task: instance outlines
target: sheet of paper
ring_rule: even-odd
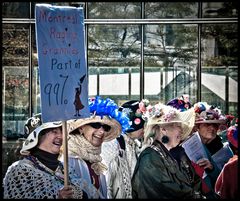
[[[203,158],[207,158],[207,155],[201,141],[199,134],[196,132],[189,138],[184,142],[182,143],[182,147],[184,148],[186,153],[191,161],[195,162],[196,163],[199,159]]]
[[[220,170],[222,169],[225,163],[227,163],[230,158],[233,157],[233,153],[228,143],[224,143],[224,146],[217,152],[213,155],[212,154],[212,158],[216,163]]]

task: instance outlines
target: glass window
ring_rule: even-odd
[[[3,98],[3,135],[9,139],[12,138],[16,138],[20,137],[24,135],[23,128],[23,124],[27,117],[28,119],[29,97],[29,58],[28,60],[29,48],[28,46],[29,42],[29,27],[27,26],[16,24],[3,24],[3,29],[2,56],[2,62],[3,68],[2,67]]]
[[[228,113],[237,114],[238,94],[237,85],[238,87],[238,80],[237,76],[238,72],[238,33],[237,24],[210,24],[202,26],[202,81],[202,100],[206,101],[211,104],[219,105],[223,110],[223,112]],[[228,109],[228,104],[232,105]]]
[[[140,99],[140,71],[139,67],[135,68],[136,67],[130,67],[130,66],[125,68],[121,67],[113,67],[115,68],[107,67],[90,67],[89,70],[89,95],[90,97],[95,96],[99,94],[101,97],[106,98],[111,98],[117,102],[118,103],[123,102],[130,99]]]
[[[196,100],[196,79],[197,57],[197,25],[168,25],[147,25],[145,31],[146,40],[144,46],[144,67],[145,71],[144,78],[144,87],[145,97],[151,100],[159,100],[166,102],[175,97],[185,94],[189,94],[193,102]],[[168,31],[171,26],[171,35]]]
[[[41,104],[40,93],[40,79],[38,63],[38,56],[37,51],[36,42],[35,25],[34,28],[32,30],[32,50],[32,66],[33,64],[32,73],[32,98],[31,96],[32,104],[32,109],[34,114],[40,113],[41,112],[41,108],[40,102]]]
[[[134,3],[124,2],[118,2],[114,3],[110,2],[89,2],[88,5],[88,18],[95,19],[136,19],[141,18],[141,2]]]
[[[3,2],[2,5],[2,17],[5,18],[29,18],[30,14],[30,6],[29,2]]]
[[[232,1],[234,2],[204,2],[202,3],[203,13],[203,17],[210,18],[230,17],[238,17],[238,9],[237,0],[236,2]]]
[[[189,2],[191,3],[185,2],[146,2],[145,5],[145,18],[148,18],[152,19],[157,18],[155,19],[164,18],[196,18],[198,13],[198,6],[197,2]]]
[[[89,84],[90,88],[89,88],[91,96],[95,93],[105,96],[128,96],[131,92],[131,80],[129,80],[129,72],[128,68],[136,67],[140,69],[140,27],[135,25],[134,26],[124,25],[112,26],[114,25],[88,25],[88,63],[90,75]],[[135,79],[134,86],[139,85],[140,81],[140,73],[134,75],[138,75],[138,79],[134,78]],[[99,80],[99,86],[97,86],[97,82],[93,83],[95,80]],[[140,95],[140,89],[137,94]],[[99,77],[95,76],[99,73]]]

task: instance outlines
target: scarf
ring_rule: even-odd
[[[36,148],[30,153],[34,156],[42,163],[50,169],[54,171],[55,171],[58,166],[60,162],[58,159],[59,154],[53,154],[40,149],[36,147]]]
[[[99,175],[107,170],[107,168],[102,162],[101,164],[102,158],[100,155],[101,153],[101,146],[97,147],[93,146],[83,135],[71,135],[69,141],[68,140],[69,150],[69,154],[78,158],[80,158],[83,160],[88,161],[91,163],[91,167],[97,175]]]

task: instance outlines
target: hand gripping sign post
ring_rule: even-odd
[[[36,22],[36,36],[39,68],[40,72],[40,94],[41,98],[42,122],[58,121],[63,121],[63,125],[64,171],[64,185],[68,186],[68,168],[67,145],[67,127],[66,120],[89,117],[90,115],[88,104],[88,82],[87,78],[85,49],[84,38],[84,15],[83,8],[79,8],[67,6],[53,6],[49,4],[36,4],[35,16]]]

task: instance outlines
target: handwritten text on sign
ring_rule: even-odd
[[[36,36],[39,68],[40,72],[40,83],[41,109],[43,122],[55,121],[89,117],[88,98],[88,86],[85,51],[84,36],[84,13],[82,8],[78,8],[66,6],[52,6],[48,4],[36,4]]]

